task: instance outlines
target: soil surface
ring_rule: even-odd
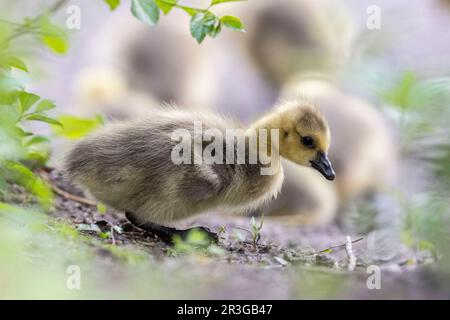
[[[211,254],[206,260],[187,254],[173,255],[173,247],[162,242],[157,237],[130,224],[122,214],[109,208],[104,212],[84,196],[83,192],[68,183],[57,170],[49,169],[41,174],[54,188],[56,196],[55,210],[49,214],[57,219],[69,223],[77,228],[82,233],[113,245],[126,248],[127,245],[137,246],[148,254],[148,258],[172,269],[174,265],[181,266],[204,281],[199,286],[199,293],[195,293],[195,298],[239,298],[262,299],[319,298],[448,298],[450,295],[444,284],[440,283],[434,273],[435,263],[430,254],[413,252],[402,246],[395,231],[388,229],[374,230],[367,234],[346,234],[335,224],[315,227],[307,226],[288,227],[270,219],[265,219],[259,241],[253,241],[250,229],[250,217],[229,217],[209,215],[190,222],[189,224],[205,226],[220,234],[220,240],[216,248],[221,254]],[[367,283],[370,273],[366,267],[376,265],[381,271],[381,289],[369,289]],[[349,254],[344,246],[348,235],[353,240],[352,249],[356,259],[355,270],[349,270]],[[193,297],[189,295],[175,295],[176,298]],[[104,232],[110,232],[110,237],[101,237]]]

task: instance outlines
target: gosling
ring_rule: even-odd
[[[169,226],[174,222],[214,210],[224,213],[242,213],[259,207],[276,196],[280,191],[284,177],[282,167],[274,154],[300,165],[314,168],[329,180],[333,180],[335,175],[327,154],[330,144],[330,135],[327,122],[315,107],[305,102],[291,101],[280,105],[245,129],[227,118],[212,114],[190,112],[171,107],[150,111],[147,117],[137,120],[109,124],[79,141],[73,146],[64,159],[64,170],[69,179],[83,188],[98,200],[120,211],[124,211],[128,220],[134,225],[156,235],[164,242],[171,243],[175,234],[184,239],[191,229],[179,230]],[[212,143],[222,142],[223,150],[218,147],[210,155],[221,153],[226,154],[230,151],[234,154],[240,152],[237,143],[227,144],[225,138],[227,129],[242,129],[234,131],[237,139],[242,138],[249,147],[253,132],[268,131],[268,139],[262,139],[260,134],[255,134],[257,161],[250,163],[252,152],[246,150],[244,163],[235,160],[210,164],[197,162],[176,164],[173,160],[174,148],[180,145],[180,141],[173,138],[174,132],[181,130],[190,135],[184,136],[195,146],[188,153],[190,158],[195,160],[198,155],[197,145],[205,152],[210,147],[195,134],[194,123],[202,123],[202,137],[210,129],[218,133]],[[206,228],[196,227],[207,233],[211,240],[217,241],[217,235]],[[271,174],[263,174],[262,168],[275,167]],[[270,161],[263,161],[263,155],[271,155]]]

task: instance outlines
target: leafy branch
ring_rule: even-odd
[[[43,12],[32,18],[25,18],[22,23],[0,20],[0,27],[7,25],[7,28],[1,28],[0,41],[0,170],[0,192],[4,191],[6,187],[6,181],[15,183],[24,187],[27,191],[35,196],[43,208],[47,209],[51,206],[53,199],[53,193],[46,183],[30,169],[36,166],[42,166],[47,162],[49,155],[49,140],[46,136],[36,135],[26,129],[26,122],[37,121],[56,126],[62,126],[59,121],[49,116],[47,112],[57,107],[51,100],[43,99],[36,94],[25,91],[18,77],[13,73],[13,69],[28,73],[29,69],[25,62],[19,57],[14,54],[12,48],[21,37],[27,35],[35,36],[52,51],[60,54],[65,53],[68,47],[67,37],[65,31],[52,22],[50,18],[52,14],[56,13],[68,0],[58,0]]]
[[[1,20],[0,23],[5,23],[15,27],[12,34],[3,41],[3,45],[9,46],[12,41],[22,36],[30,34],[35,35],[51,50],[56,53],[63,54],[67,52],[68,48],[68,41],[66,32],[62,28],[51,22],[49,17],[61,9],[69,0],[57,0],[52,6],[33,18],[25,18],[23,23],[17,23],[4,20]]]
[[[180,0],[131,0],[131,12],[135,17],[151,26],[156,25],[160,18],[161,10],[165,16],[174,8],[181,9],[191,17],[190,22],[190,31],[192,36],[196,39],[198,43],[202,43],[206,36],[215,37],[221,32],[223,26],[233,30],[244,32],[244,27],[240,19],[236,17],[228,15],[220,17],[213,13],[210,9],[215,6],[224,3],[230,2],[247,1],[245,0],[212,0],[207,8],[198,8],[180,4]],[[115,10],[120,4],[120,0],[104,0],[109,6],[111,10]]]

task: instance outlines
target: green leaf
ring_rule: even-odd
[[[38,145],[34,145],[29,147],[24,156],[23,160],[26,160],[26,163],[33,168],[45,166],[45,165],[48,161],[50,154],[49,145],[40,144]]]
[[[28,131],[23,130],[23,129],[18,127],[18,128],[20,132],[21,136],[26,137],[34,136],[33,135],[33,133]]]
[[[64,126],[61,128],[54,128],[54,132],[58,135],[70,139],[79,139],[85,136],[95,129],[99,127],[103,123],[102,119],[98,117],[94,118],[83,118],[67,115],[63,116],[59,116],[58,121]]]
[[[98,213],[102,215],[106,213],[107,209],[107,208],[104,204],[99,202],[98,204],[97,202],[97,209]]]
[[[175,0],[155,0],[155,1],[158,6],[163,12],[164,14],[168,14],[176,4],[178,2]]]
[[[1,90],[4,88],[0,87],[0,105],[14,105],[17,100],[19,95],[22,90],[14,90],[10,88],[9,88],[6,90]]]
[[[181,6],[179,7],[192,17],[192,15],[193,17],[196,13],[201,12],[197,9],[185,6]]]
[[[40,29],[43,34],[40,39],[49,49],[55,53],[60,54],[65,54],[68,50],[69,45],[68,44],[68,38],[66,33],[63,29],[56,25],[51,22],[47,15],[40,19]]]
[[[30,137],[26,137],[24,145],[27,147],[37,144],[41,144],[46,143],[44,144],[50,143],[50,141],[47,137],[41,136],[34,136]]]
[[[213,6],[221,3],[232,2],[242,2],[247,0],[212,0],[210,6]]]
[[[45,111],[53,109],[56,107],[55,103],[52,101],[47,99],[43,99],[45,100],[40,101],[36,108],[34,112],[36,113]]]
[[[214,14],[208,11],[198,12],[191,18],[190,28],[191,34],[197,41],[200,44],[208,34],[214,34],[214,29],[217,24],[218,19]]]
[[[414,87],[418,82],[417,78],[413,72],[405,72],[399,82],[391,89],[386,92],[381,93],[382,98],[388,103],[402,110],[407,109],[410,105],[410,98]]]
[[[155,2],[155,0],[132,0],[131,7],[131,11],[134,16],[138,19],[152,26],[156,25],[159,19],[159,8]]]
[[[31,120],[43,122],[53,125],[59,126],[63,127],[62,123],[54,119],[44,115],[40,114],[32,114],[25,116],[26,121],[27,120]]]
[[[115,10],[120,4],[120,0],[102,0],[109,5],[110,10]]]
[[[220,19],[216,19],[216,21],[213,29],[210,33],[210,36],[214,38],[220,33],[222,29],[222,25]]]
[[[110,232],[101,232],[98,234],[101,239],[109,239],[111,235]]]
[[[22,113],[23,113],[30,109],[40,98],[38,95],[30,93],[23,91],[22,91],[18,94],[19,104],[20,108]]]
[[[50,188],[38,177],[29,169],[22,164],[18,162],[14,161],[8,161],[4,164],[6,164],[5,176],[6,176],[7,180],[12,181],[23,186],[30,192],[36,196],[43,207],[49,208],[53,200],[53,194]]]
[[[223,25],[230,29],[243,32],[245,31],[242,23],[240,19],[236,17],[232,16],[222,16],[220,20]]]
[[[19,69],[23,71],[28,72],[28,69],[26,65],[23,61],[16,57],[10,57],[9,59],[8,57],[7,64],[8,66],[13,67],[17,69]]]

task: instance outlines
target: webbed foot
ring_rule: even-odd
[[[179,230],[171,227],[167,227],[159,225],[152,223],[138,223],[133,214],[129,212],[125,213],[127,219],[135,226],[142,229],[155,235],[164,242],[168,244],[174,244],[174,237],[179,236],[183,240],[187,239],[189,233],[193,230],[199,230],[207,235],[208,240],[213,243],[218,243],[218,235],[209,229],[205,227],[195,227],[183,230]]]

